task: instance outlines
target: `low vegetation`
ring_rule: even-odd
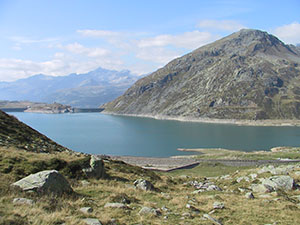
[[[194,157],[201,159],[215,159],[242,160],[275,160],[282,159],[280,160],[289,159],[299,159],[300,152],[300,148],[298,147],[275,147],[277,148],[272,148],[271,151],[258,151],[246,152],[234,150],[230,150],[217,148],[205,149],[180,149],[178,150],[182,151],[196,152],[200,154]]]
[[[169,172],[155,172],[126,164],[120,161],[113,161],[108,158],[104,160],[107,178],[98,180],[86,177],[79,172],[85,167],[89,160],[89,156],[70,152],[42,153],[36,153],[18,149],[1,147],[0,168],[0,224],[84,224],[83,218],[98,218],[103,225],[114,224],[213,224],[210,220],[204,219],[202,215],[210,213],[209,215],[223,224],[300,224],[299,216],[300,190],[278,191],[266,194],[254,193],[255,199],[247,199],[244,194],[250,190],[249,185],[259,183],[259,179],[273,176],[270,172],[257,173],[262,168],[252,167],[244,167],[226,166],[215,163],[204,163],[192,169],[180,170]],[[19,192],[11,189],[10,184],[24,176],[45,169],[57,169],[67,178],[76,194],[69,196],[42,196],[32,193]],[[214,190],[195,193],[195,188],[191,183],[196,182],[212,182],[223,191]],[[150,181],[155,187],[157,191],[145,191],[134,188],[133,181],[141,178]],[[31,206],[13,204],[13,199],[21,197],[32,199],[35,203]],[[147,214],[143,215],[139,213],[142,207],[149,207],[159,210],[161,215]],[[300,167],[296,165],[294,169],[288,173],[296,182],[300,183]],[[117,203],[123,203],[127,207],[119,208],[104,207],[106,203]],[[248,176],[254,173],[258,176],[250,181],[243,180],[236,182],[241,177]],[[220,202],[224,204],[224,209],[213,209],[214,202]],[[94,211],[88,214],[80,211],[81,207],[91,207]]]

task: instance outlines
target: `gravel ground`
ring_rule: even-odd
[[[124,161],[124,162],[129,164],[138,166],[149,169],[165,171],[169,171],[177,169],[191,168],[201,163],[220,163],[229,166],[257,166],[267,164],[284,164],[291,163],[300,162],[300,160],[224,160],[202,159],[197,159],[186,157],[180,158],[165,158],[145,157],[123,156],[111,156],[111,159]]]

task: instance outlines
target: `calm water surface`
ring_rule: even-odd
[[[15,113],[11,113],[19,119],[57,142],[73,150],[87,153],[119,155],[166,157],[174,155],[195,154],[177,151],[176,148],[212,148],[214,147],[247,151],[260,150],[266,150],[276,146],[300,146],[300,127],[259,127],[212,124],[172,121],[143,118],[107,115],[96,113],[60,114]]]

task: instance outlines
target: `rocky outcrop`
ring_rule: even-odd
[[[92,155],[90,161],[90,167],[82,170],[86,175],[88,177],[97,178],[95,179],[105,178],[106,176],[104,165],[104,163],[102,159],[97,157],[98,156]]]
[[[139,179],[135,181],[134,184],[136,188],[146,191],[154,191],[155,189],[152,183],[146,180],[142,179]]]
[[[73,191],[70,185],[66,179],[59,173],[55,170],[45,170],[47,171],[42,171],[28,176],[12,184],[11,186],[14,187],[21,189],[23,191],[33,191],[38,193],[43,194],[51,193],[59,195],[64,194],[69,194],[73,192]]]
[[[36,152],[52,153],[53,152],[71,151],[64,147],[56,143],[44,135],[35,130],[23,123],[13,116],[9,115],[4,112],[0,110],[0,146],[15,147],[29,151]]]
[[[177,117],[190,119],[205,118],[232,119],[248,119],[252,120],[263,119],[300,119],[300,90],[299,86],[300,68],[300,52],[295,50],[294,46],[286,45],[273,35],[257,30],[244,29],[220,40],[205,46],[172,61],[162,68],[146,77],[139,80],[121,96],[112,102],[103,105],[104,112],[122,114],[153,116],[160,118],[169,117]]]

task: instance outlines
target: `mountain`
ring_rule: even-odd
[[[25,100],[37,102],[45,102],[50,103],[57,102],[75,107],[81,107],[85,108],[92,107],[98,107],[102,104],[112,100],[124,93],[137,79],[137,76],[131,74],[130,71],[122,71],[108,70],[101,68],[95,70],[85,74],[71,74],[67,76],[49,76],[41,74],[35,75],[28,78],[22,79],[12,82],[0,82],[0,95],[2,100]]]
[[[285,44],[274,36],[262,31],[249,29],[243,29],[215,42],[199,48],[188,54],[174,60],[155,72],[139,80],[121,96],[115,100],[101,106],[105,108],[104,112],[112,113],[195,118],[244,119],[300,119],[300,47]]]
[[[4,112],[0,110],[0,146],[13,147],[29,151],[36,152],[44,152],[50,153],[66,151],[71,151],[66,148],[56,143],[47,137],[23,123],[21,122],[13,116],[9,115]]]

